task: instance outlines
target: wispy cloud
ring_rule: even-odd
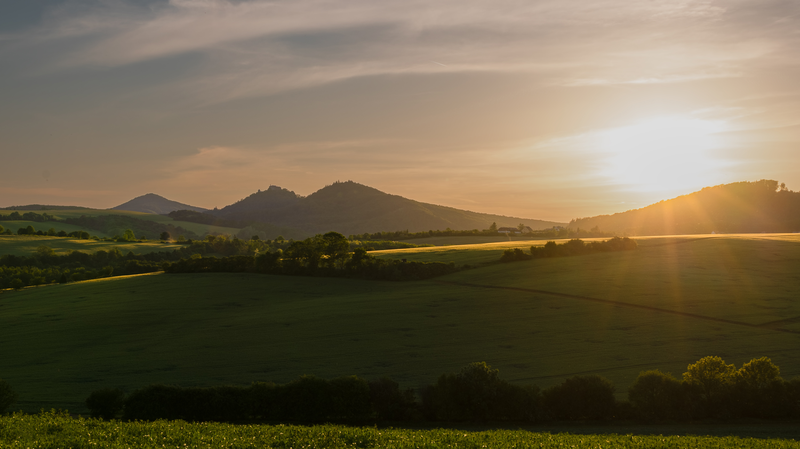
[[[655,0],[646,2],[554,0],[498,2],[482,0],[453,1],[349,1],[313,0],[283,1],[173,0],[140,6],[120,0],[72,1],[50,12],[42,26],[16,38],[29,47],[67,46],[65,52],[47,62],[58,67],[113,67],[190,53],[203,55],[204,65],[183,87],[225,98],[277,91],[364,75],[453,71],[535,71],[549,73],[561,85],[640,83],[664,83],[742,75],[742,62],[765,57],[784,46],[789,22],[769,32],[758,29],[776,20],[767,13],[757,13],[745,2]],[[786,1],[772,4],[783,7]]]

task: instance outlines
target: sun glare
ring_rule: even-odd
[[[716,134],[726,130],[725,122],[681,117],[662,117],[643,121],[633,125],[604,131],[600,135],[599,142],[602,152],[608,156],[604,159],[603,175],[609,178],[615,183],[629,185],[639,190],[650,191],[670,191],[709,185],[720,175],[719,171],[724,165],[722,161],[714,157],[711,152],[721,146],[721,141]]]

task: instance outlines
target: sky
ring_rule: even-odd
[[[35,203],[109,208],[149,192],[202,208],[222,207],[275,184],[305,196],[336,181],[350,180],[411,199],[482,212],[558,221],[630,210],[712,185],[772,178],[800,191],[800,4],[797,0],[702,1],[630,0],[425,0],[291,0],[0,0],[0,207]]]

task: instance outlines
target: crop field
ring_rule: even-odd
[[[598,373],[615,382],[620,398],[641,370],[657,368],[680,377],[687,365],[707,355],[719,355],[737,367],[755,357],[770,356],[787,379],[800,374],[800,273],[796,269],[800,254],[798,236],[679,238],[644,241],[639,250],[491,265],[430,280],[406,283],[248,274],[158,274],[25,289],[0,293],[0,346],[4,348],[0,375],[20,394],[19,408],[30,411],[56,406],[79,412],[88,393],[101,387],[120,387],[128,391],[153,383],[201,386],[250,383],[259,379],[284,383],[306,373],[328,378],[354,374],[368,379],[390,376],[406,387],[418,387],[434,382],[441,373],[454,372],[472,361],[484,361],[499,369],[501,378],[517,383],[533,383],[545,388],[576,374]]]
[[[543,246],[549,240],[540,240],[509,240],[484,243],[468,243],[464,241],[441,246],[370,251],[371,255],[381,258],[406,259],[410,261],[429,262],[453,262],[459,265],[469,265],[473,266],[492,263],[498,261],[505,250],[518,248],[528,253],[530,246]],[[405,240],[419,244],[426,239]],[[554,239],[558,243],[563,243],[570,239]],[[593,239],[582,239],[587,242],[595,240],[608,240],[604,239],[592,238]],[[462,239],[472,239],[472,237],[465,237]]]
[[[529,242],[528,245],[544,239],[539,237],[522,234],[517,235],[474,236],[436,236],[403,240],[405,242],[419,245],[430,244],[437,246],[444,246],[488,243]],[[551,237],[549,240],[553,240]]]
[[[88,253],[115,248],[126,254],[130,251],[136,254],[140,254],[159,251],[170,251],[184,246],[173,243],[163,243],[159,241],[137,242],[114,242],[46,236],[16,235],[12,236],[0,235],[0,255],[8,254],[22,256],[34,254],[39,246],[47,246],[53,249],[57,254],[64,254],[74,251],[80,251]]]
[[[505,430],[419,429],[365,428],[330,425],[306,426],[280,425],[239,425],[208,423],[189,423],[182,421],[133,422],[103,421],[70,417],[51,413],[29,416],[19,414],[0,418],[0,441],[3,447],[11,449],[78,447],[109,448],[204,448],[223,447],[235,449],[242,448],[412,448],[612,448],[755,448],[798,448],[800,443],[788,438],[759,438],[732,436],[662,435],[551,433],[547,431]]]

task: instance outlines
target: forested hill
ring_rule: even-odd
[[[542,229],[565,225],[563,223],[479,213],[419,202],[395,195],[391,195],[370,187],[349,181],[334,183],[304,198],[291,191],[272,185],[267,191],[257,192],[242,200],[217,211],[209,212],[221,218],[246,222],[262,222],[299,229],[312,233],[335,231],[348,235],[369,232],[404,230],[412,232],[451,229],[457,230],[486,229],[494,222],[499,226],[516,226],[522,223],[534,229]]]
[[[206,209],[188,205],[167,199],[159,195],[150,193],[135,198],[118,206],[111,208],[113,210],[121,210],[157,214],[164,215],[177,210],[189,210],[203,213]]]
[[[643,208],[615,214],[576,219],[570,222],[569,228],[591,229],[597,227],[602,231],[633,235],[656,235],[712,233],[800,232],[800,193],[787,190],[784,185],[772,180],[761,180],[754,182],[741,182],[704,188],[700,191],[657,203]]]

